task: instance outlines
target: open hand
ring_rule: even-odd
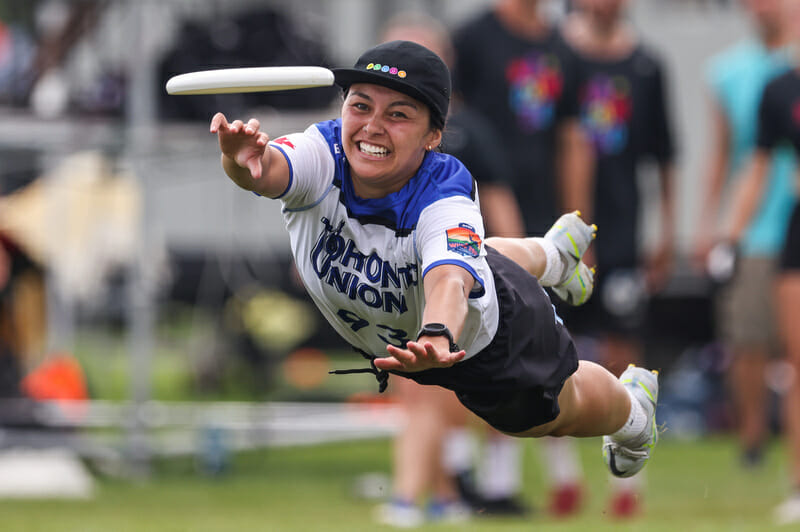
[[[405,350],[391,345],[387,345],[387,350],[391,356],[375,359],[375,365],[378,369],[394,371],[411,372],[417,372],[433,368],[443,368],[452,366],[464,358],[465,350],[450,353],[448,348],[438,348],[430,341],[417,342],[409,340]]]
[[[243,168],[247,168],[254,179],[260,178],[262,174],[262,160],[269,138],[267,134],[259,131],[260,125],[258,120],[250,119],[246,124],[240,120],[235,120],[230,124],[223,113],[216,113],[212,119],[209,132],[217,134],[221,152]]]

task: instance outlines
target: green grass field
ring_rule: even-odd
[[[189,459],[158,463],[150,480],[138,482],[99,478],[96,495],[91,501],[0,501],[0,528],[4,531],[230,531],[369,531],[385,529],[371,521],[371,510],[377,502],[355,498],[352,487],[357,475],[369,472],[390,472],[390,441],[382,440],[258,451],[237,455],[229,473],[216,479],[201,475]],[[609,484],[603,468],[598,439],[580,440],[580,449],[587,478],[588,502],[579,517],[558,521],[540,512],[527,519],[478,518],[467,524],[457,525],[432,524],[420,530],[526,531],[531,530],[613,530],[684,531],[707,530],[763,531],[771,529],[770,512],[786,493],[785,456],[781,444],[771,445],[764,466],[752,472],[740,469],[735,441],[726,437],[687,442],[664,439],[646,471],[645,511],[639,518],[623,522],[612,520],[605,512]],[[526,442],[524,493],[529,501],[541,507],[547,489],[542,480],[536,442]]]

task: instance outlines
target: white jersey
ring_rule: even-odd
[[[427,271],[440,264],[456,264],[468,270],[476,281],[468,301],[468,313],[463,331],[456,341],[470,357],[488,345],[496,332],[498,324],[498,306],[493,277],[485,257],[484,230],[473,179],[464,166],[454,157],[434,152],[427,154],[418,172],[402,189],[383,198],[365,199],[355,196],[348,165],[341,146],[341,121],[333,120],[312,125],[305,131],[276,139],[269,144],[281,151],[289,162],[290,178],[288,187],[279,197],[297,268],[310,295],[325,317],[342,337],[354,347],[375,356],[387,356],[386,344],[404,347],[407,341],[414,340],[420,327],[424,305],[423,279]]]

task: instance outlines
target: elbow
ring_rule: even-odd
[[[463,277],[453,275],[443,279],[439,286],[447,293],[457,296],[459,295],[467,298],[469,295],[470,288]]]
[[[472,277],[466,278],[461,276],[456,283],[457,288],[462,297],[462,300],[465,306],[469,298],[475,282]]]

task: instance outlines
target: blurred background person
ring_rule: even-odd
[[[380,523],[392,526],[407,528],[419,526],[428,521],[455,523],[467,521],[471,516],[471,509],[462,499],[454,479],[446,468],[445,441],[451,429],[465,424],[468,413],[458,401],[452,391],[441,388],[420,385],[408,379],[392,379],[390,389],[404,413],[401,427],[393,442],[392,477],[391,499],[375,508],[375,519]]]
[[[36,45],[33,37],[30,32],[20,26],[4,20],[0,16],[0,104],[17,106],[25,101],[29,89],[30,79],[30,72],[36,53]]]
[[[649,293],[657,291],[667,279],[672,258],[673,236],[673,202],[672,193],[674,146],[667,103],[665,74],[662,60],[645,44],[626,18],[627,0],[573,0],[573,9],[563,24],[564,37],[576,55],[579,67],[578,96],[581,121],[594,151],[594,168],[589,203],[577,206],[599,226],[596,251],[597,277],[594,295],[583,307],[569,309],[562,305],[562,316],[578,334],[586,334],[599,339],[597,357],[613,374],[620,375],[631,362],[638,365],[644,363],[641,336]],[[639,166],[645,160],[654,160],[657,166],[660,189],[660,209],[649,215],[659,215],[661,232],[655,245],[644,254],[640,244],[640,211]],[[615,480],[610,510],[614,516],[623,517],[635,514],[639,509],[640,479]]]
[[[20,392],[19,386],[22,370],[22,363],[17,348],[17,336],[14,325],[12,296],[13,288],[14,261],[13,256],[15,248],[7,238],[0,234],[0,398],[18,397]]]
[[[543,234],[557,217],[557,213],[569,211],[588,203],[591,153],[582,133],[577,115],[576,70],[573,57],[560,35],[555,24],[544,12],[545,3],[534,0],[497,0],[455,30],[456,65],[453,83],[468,107],[480,113],[491,126],[502,146],[511,168],[509,184],[513,196],[485,196],[482,188],[481,202],[488,228],[497,236],[535,236]],[[548,507],[552,514],[563,516],[576,512],[581,506],[583,474],[573,442],[562,439],[545,438],[540,443],[545,473],[552,487]],[[505,437],[492,440],[496,461],[494,470],[521,471],[514,463],[519,461],[520,442]],[[494,484],[492,498],[508,498],[512,486],[521,484],[509,477],[508,481]],[[523,223],[495,226],[508,228],[502,232],[492,228],[492,220],[509,219],[518,209]],[[480,183],[486,176],[476,175]],[[503,478],[496,472],[495,480]]]
[[[729,374],[732,397],[734,401],[742,463],[748,466],[760,464],[769,422],[765,373],[769,359],[781,353],[776,322],[774,292],[768,289],[774,283],[779,254],[782,247],[793,202],[792,177],[795,170],[794,155],[789,147],[779,147],[773,153],[764,196],[739,242],[739,261],[733,277],[718,294],[716,322],[720,339],[733,356]],[[725,191],[733,188],[755,146],[759,102],[766,83],[790,68],[791,31],[784,0],[742,0],[740,4],[752,21],[754,34],[720,53],[709,62],[707,74],[711,93],[711,114],[712,126],[705,179],[707,185],[694,250],[696,264],[705,270],[712,246],[721,233],[721,212],[725,206]]]
[[[530,508],[520,500],[519,493],[521,486],[521,467],[520,446],[515,440],[494,430],[467,412],[460,412],[460,404],[443,405],[443,411],[458,414],[448,421],[450,428],[444,440],[446,473],[454,479],[460,495],[479,515],[526,515]],[[505,154],[491,123],[468,105],[456,93],[453,97],[442,149],[460,159],[470,171],[478,184],[482,211],[489,236],[523,234],[522,220],[516,200],[509,185],[511,169]],[[403,39],[418,42],[439,53],[449,65],[453,65],[454,51],[448,30],[440,23],[422,14],[409,12],[395,15],[387,25],[383,40]],[[479,447],[475,430],[478,426],[484,434],[485,445]],[[436,397],[454,402],[456,397],[437,394]],[[478,461],[475,464],[475,453],[479,448]]]
[[[476,445],[468,425],[486,425],[462,406],[452,392],[407,381],[392,384],[392,392],[407,414],[403,426],[394,443],[393,499],[377,509],[377,520],[387,524],[401,526],[417,525],[427,520],[461,521],[469,517],[470,509],[484,513],[524,513],[524,508],[510,497],[519,487],[517,482],[500,498],[486,500],[478,494],[472,484],[473,453]],[[477,180],[481,180],[479,192],[483,211],[495,214],[486,218],[487,232],[521,232],[521,219],[512,194],[505,182],[509,172],[502,149],[488,124],[454,95],[441,148],[460,159]],[[416,42],[432,50],[452,68],[454,52],[448,29],[436,20],[421,13],[403,12],[392,17],[386,24],[381,35],[381,41],[406,40]],[[518,460],[500,460],[498,467],[489,473],[491,478],[508,478],[508,468],[514,468],[511,478],[515,481],[519,479]],[[497,438],[512,439],[486,427],[492,434],[491,441]],[[426,513],[418,506],[427,498],[429,502]],[[419,404],[426,404],[425,413],[420,415]],[[484,205],[499,206],[487,209]]]
[[[574,61],[553,22],[544,17],[539,0],[499,0],[455,30],[454,39],[456,52],[455,85],[467,105],[483,115],[492,125],[506,152],[512,171],[511,187],[523,217],[525,236],[543,235],[562,211],[568,211],[589,201],[586,186],[590,173],[590,152],[586,144],[577,118],[576,73]]]
[[[775,509],[773,518],[779,524],[800,523],[800,326],[800,225],[800,202],[798,198],[798,176],[795,172],[794,204],[790,215],[785,239],[779,262],[776,282],[764,290],[774,289],[777,303],[777,322],[789,365],[788,384],[783,396],[783,420],[789,458],[789,480],[791,485],[789,497]],[[769,171],[777,148],[783,143],[790,143],[796,155],[800,154],[800,115],[797,111],[800,100],[800,59],[796,52],[791,56],[792,68],[769,82],[765,88],[759,104],[756,148],[745,170],[745,174],[735,190],[728,234],[728,242],[741,243],[755,213],[764,200],[764,193],[768,189]],[[800,42],[800,6],[797,2],[786,0],[784,16],[790,23],[795,48]]]

